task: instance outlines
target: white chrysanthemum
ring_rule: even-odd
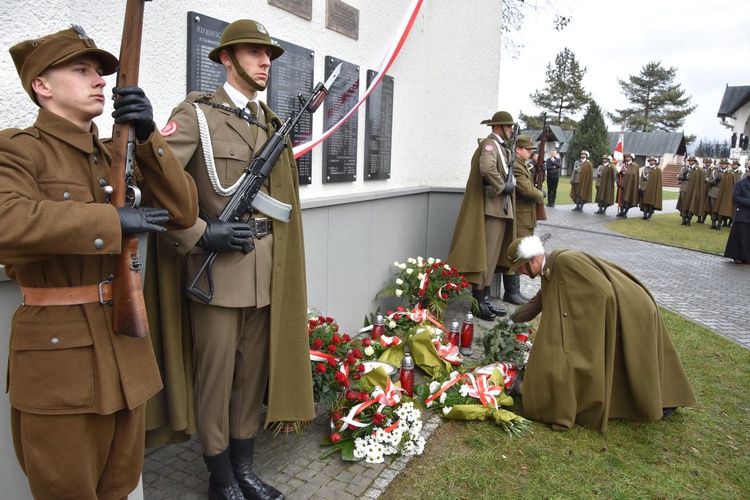
[[[395,291],[395,295],[398,297],[402,296],[403,292],[402,290],[398,289]]]
[[[388,325],[390,329],[392,329],[396,328],[397,324],[396,321],[392,320],[390,320]]]
[[[406,270],[406,274],[410,275],[413,274],[414,270],[413,268],[407,268]]]
[[[444,415],[448,415],[452,410],[452,407],[443,407],[442,410],[444,414]]]
[[[440,404],[444,404],[447,397],[447,392],[445,392],[440,395],[439,400]]]
[[[372,346],[368,346],[364,348],[364,353],[366,356],[370,356],[374,355],[374,349]]]
[[[435,259],[431,257],[430,256],[427,260],[428,265],[431,265],[435,263]]]
[[[432,381],[429,386],[429,390],[430,394],[434,394],[440,387],[441,386],[440,382],[436,381]]]
[[[434,404],[434,400],[432,400],[426,403],[426,407],[429,408]]]
[[[454,371],[450,373],[449,378],[450,379],[456,378],[459,374],[457,371]]]
[[[470,389],[470,386],[466,384],[462,384],[459,389],[459,394],[464,397],[467,397]]]

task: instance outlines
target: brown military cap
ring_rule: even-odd
[[[510,113],[506,111],[498,111],[489,119],[481,121],[480,124],[492,126],[495,125],[514,125],[515,123]]]
[[[536,145],[532,141],[530,136],[526,135],[519,135],[517,138],[516,147],[518,147],[531,150],[536,149]]]
[[[118,59],[112,54],[97,47],[93,39],[89,38],[81,26],[74,26],[65,30],[36,39],[28,40],[17,44],[9,49],[12,58],[24,88],[34,102],[38,105],[35,93],[31,87],[31,82],[48,68],[65,62],[82,55],[90,54],[98,58],[101,63],[104,76],[115,72],[119,64]]]
[[[277,43],[271,39],[269,34],[265,27],[260,23],[256,21],[248,19],[242,19],[229,24],[222,34],[219,45],[208,54],[209,59],[217,63],[221,63],[220,56],[221,50],[233,45],[240,44],[252,44],[269,46],[271,53],[271,60],[278,58],[284,53],[284,49]]]

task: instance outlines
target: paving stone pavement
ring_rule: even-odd
[[[595,215],[596,205],[586,203],[583,213],[571,212],[572,205],[560,205],[547,209],[548,219],[539,223],[537,234],[549,232],[552,236],[547,245],[547,249],[564,248],[577,249],[608,260],[630,271],[648,287],[660,305],[708,328],[743,346],[750,348],[750,330],[747,326],[750,310],[747,294],[750,289],[750,266],[736,266],[720,256],[636,240],[620,235],[604,227],[606,223],[616,220],[614,207],[610,207],[608,215]],[[316,499],[377,499],[408,462],[408,457],[392,458],[381,464],[366,464],[362,462],[344,462],[336,455],[323,458],[326,448],[320,446],[320,441],[329,431],[327,418],[321,414],[301,436],[274,436],[263,429],[257,437],[254,469],[265,480],[280,489],[291,500]],[[185,443],[147,450],[143,474],[145,500],[187,500],[207,498],[208,474],[203,463],[197,437]],[[522,276],[522,290],[525,295],[533,295],[538,290],[539,282]],[[425,423],[423,433],[426,439],[440,423],[439,416],[431,415]],[[675,211],[675,200],[664,201],[664,213]],[[640,212],[631,209],[630,217],[640,217]],[[728,303],[734,312],[731,317],[727,314]],[[482,354],[475,350],[474,359]],[[477,326],[489,324],[479,321]]]

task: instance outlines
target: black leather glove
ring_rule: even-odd
[[[162,208],[140,207],[136,208],[126,207],[116,207],[120,220],[122,234],[130,234],[146,232],[163,232],[167,229],[161,226],[169,220],[169,214],[168,210]]]
[[[546,198],[547,197],[547,193],[544,189],[540,190],[542,191],[543,198]]]
[[[219,219],[207,220],[207,225],[203,235],[197,243],[198,247],[212,252],[233,251],[240,251],[245,254],[251,252],[254,247],[248,238],[252,237],[253,233],[250,226],[246,223],[225,222]]]
[[[154,129],[153,114],[151,103],[141,88],[134,86],[128,86],[126,87],[115,87],[112,92],[120,97],[114,103],[114,111],[112,115],[117,124],[132,122],[135,129],[135,135],[139,142],[143,142],[147,141]]]

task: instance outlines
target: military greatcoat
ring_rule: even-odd
[[[603,167],[597,181],[598,184],[596,196],[596,202],[606,206],[610,206],[614,204],[614,188],[615,178],[617,174],[615,167],[611,163]]]
[[[556,250],[548,255],[541,272],[541,290],[529,303],[520,307],[513,316],[514,321],[529,321],[541,312],[542,316],[529,358],[523,382],[523,401],[525,417],[547,423],[558,429],[570,429],[575,423],[604,432],[609,419],[622,418],[640,421],[653,421],[662,418],[664,408],[694,405],[695,397],[652,295],[633,275],[613,264],[578,251]]]
[[[542,191],[536,188],[534,183],[534,179],[525,163],[517,157],[514,166],[514,174],[516,178],[516,225],[517,237],[522,237],[534,234],[534,229],[537,225],[536,204],[542,202],[544,198]]]
[[[643,192],[643,198],[641,201],[641,206],[648,205],[652,205],[655,210],[662,210],[663,187],[662,182],[662,170],[657,166],[652,167],[646,166],[641,169],[642,171],[641,175]]]

